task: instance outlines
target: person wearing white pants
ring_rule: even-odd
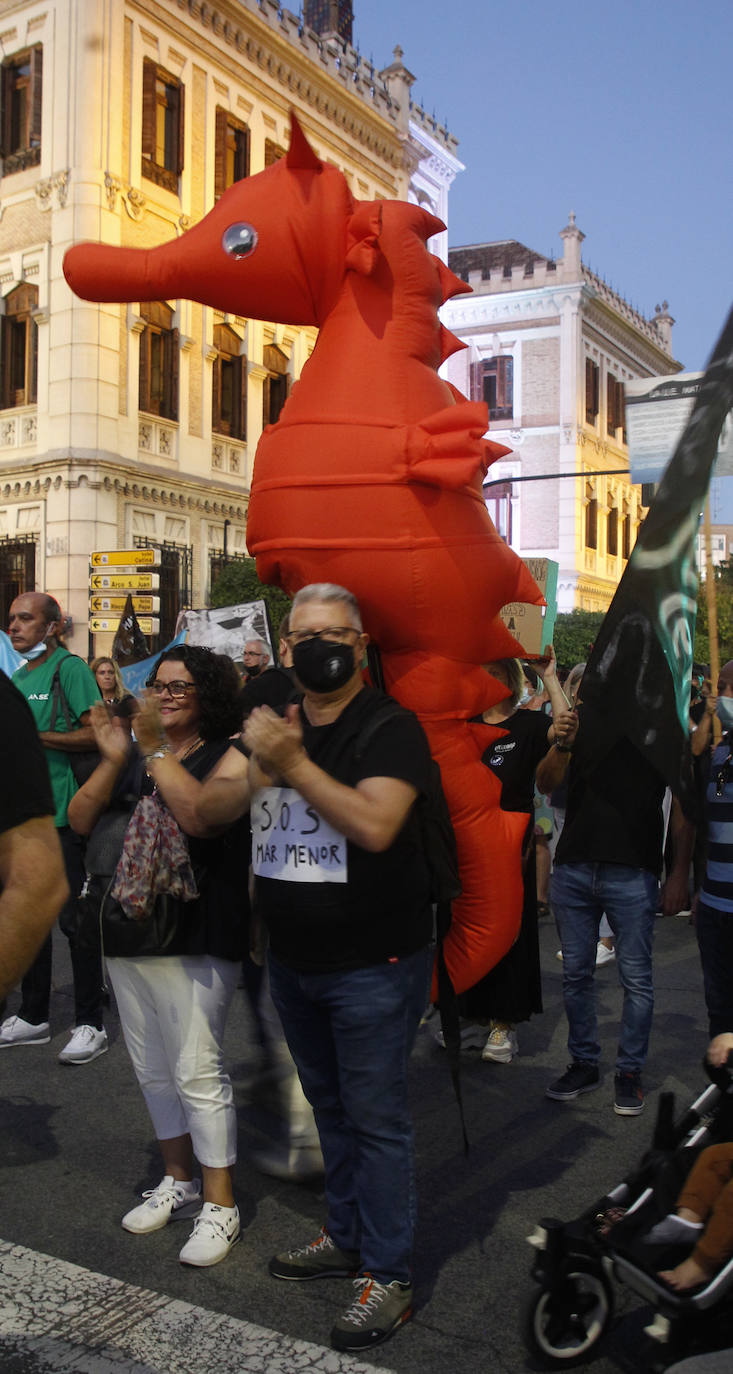
[[[74,799],[70,820],[75,829],[91,835],[88,854],[104,822],[117,810],[126,828],[120,861],[101,901],[92,902],[117,1000],[125,1041],[150,1114],[163,1159],[164,1177],[121,1221],[125,1230],[142,1235],[165,1226],[168,1220],[196,1215],[193,1233],[178,1256],[185,1265],[208,1266],[224,1259],[239,1236],[240,1221],[232,1190],[231,1170],[236,1158],[236,1123],[231,1083],[223,1063],[223,1034],[245,947],[248,848],[242,822],[215,836],[196,824],[194,807],[201,780],[214,772],[239,721],[237,673],[231,661],[197,646],[181,645],[162,654],[148,682],[151,689],[133,721],[141,757],[129,757],[129,735],[100,705],[93,719],[102,762]],[[123,801],[140,797],[128,824]],[[202,1177],[193,1174],[196,1158]]]

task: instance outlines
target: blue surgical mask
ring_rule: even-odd
[[[534,694],[529,688],[525,688],[519,700],[518,705],[520,707],[525,707],[533,698]]]
[[[725,731],[733,729],[733,697],[721,696],[717,700],[716,712]]]
[[[30,649],[24,651],[23,657],[28,661],[32,661],[37,659],[47,652],[48,646],[45,641],[41,641]]]

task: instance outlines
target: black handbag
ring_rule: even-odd
[[[140,757],[132,759],[127,781],[131,790],[126,792],[123,805],[113,806],[99,818],[87,842],[85,864],[88,876],[77,903],[77,944],[82,948],[111,957],[131,957],[176,952],[175,947],[188,904],[164,893],[157,896],[152,914],[145,921],[128,917],[117,899],[112,897],[111,892],[127,826],[138,799],[144,768]]]
[[[55,670],[51,685],[51,710],[50,731],[55,732],[57,718],[60,710],[66,725],[66,732],[71,733],[81,727],[72,725],[68,703],[61,684],[60,667]],[[87,751],[68,751],[67,756],[78,787],[87,781],[100,763],[100,754],[96,749]]]

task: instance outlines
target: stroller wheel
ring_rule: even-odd
[[[569,1273],[551,1289],[541,1288],[533,1293],[525,1306],[523,1317],[523,1336],[530,1352],[546,1364],[569,1367],[586,1359],[608,1325],[613,1312],[613,1293],[610,1283],[602,1272],[578,1270]]]

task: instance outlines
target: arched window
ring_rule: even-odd
[[[1,317],[0,354],[0,407],[4,409],[33,404],[37,398],[37,327],[32,313],[38,302],[38,291],[36,287],[23,282],[5,297],[5,314]]]

